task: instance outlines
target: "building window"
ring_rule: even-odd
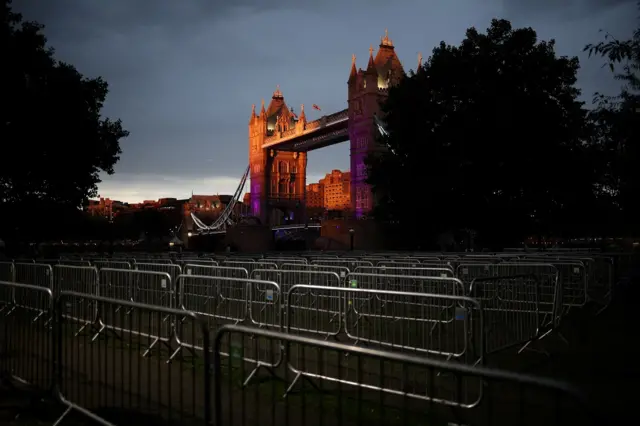
[[[279,184],[279,186],[278,191],[279,195],[286,195],[288,192],[288,188],[287,184],[285,180],[281,180]]]
[[[284,161],[280,161],[279,164],[279,173],[284,174],[288,173],[288,168],[289,170],[288,163]]]

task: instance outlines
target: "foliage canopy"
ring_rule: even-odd
[[[619,224],[624,232],[640,235],[640,200],[638,196],[640,192],[640,25],[638,25],[631,37],[625,40],[619,40],[609,33],[605,34],[604,40],[596,44],[589,44],[583,49],[591,54],[606,58],[606,63],[614,74],[614,78],[622,83],[621,92],[613,96],[596,93],[594,99],[597,107],[589,114],[594,127],[594,134],[599,143],[600,157],[599,181],[606,193],[610,195],[613,215],[612,222]],[[638,2],[638,10],[640,13],[640,2]]]
[[[382,107],[389,133],[379,141],[389,149],[369,157],[368,179],[379,202],[375,213],[378,218],[414,227],[411,234],[424,241],[441,232],[466,228],[475,229],[486,243],[509,244],[541,229],[567,232],[578,220],[589,221],[581,208],[596,198],[594,187],[595,173],[588,129],[585,125],[587,112],[578,98],[580,92],[575,86],[579,66],[577,58],[558,57],[554,50],[554,41],[540,41],[532,28],[514,29],[507,20],[493,20],[489,29],[484,34],[471,27],[459,47],[440,43],[418,73],[410,75],[390,91],[386,101]]]
[[[81,207],[88,197],[96,195],[101,171],[111,174],[121,152],[119,141],[129,135],[120,122],[102,117],[101,111],[108,93],[108,84],[101,78],[86,78],[71,65],[54,59],[54,49],[47,46],[47,41],[42,31],[44,27],[36,22],[23,22],[22,15],[12,12],[10,0],[5,0],[1,10],[2,20],[3,72],[4,70],[0,137],[3,142],[3,153],[0,157],[0,205],[5,219],[10,218],[17,228],[5,229],[5,233],[19,233],[27,227],[33,229],[34,223],[26,223],[23,213],[25,209],[76,210]]]

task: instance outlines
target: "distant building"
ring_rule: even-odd
[[[85,210],[92,216],[100,216],[112,219],[121,213],[133,213],[137,211],[150,209],[165,211],[176,210],[180,211],[182,215],[188,216],[192,213],[200,214],[209,218],[214,218],[221,214],[232,199],[232,195],[192,195],[189,199],[161,198],[157,200],[146,200],[140,203],[125,203],[107,198],[101,198],[97,200],[89,200]],[[238,202],[234,210],[235,213],[245,215],[249,205],[246,194],[243,202]]]
[[[333,170],[317,183],[307,184],[306,191],[306,205],[308,209],[316,209],[321,208],[327,210],[348,210],[351,206],[351,196],[350,192],[351,178],[351,173],[338,170]]]
[[[91,216],[99,216],[108,218],[112,218],[122,211],[127,209],[128,205],[119,201],[113,200],[109,198],[102,198],[102,197],[97,200],[89,200],[87,205],[86,210]]]
[[[322,185],[324,194],[324,207],[328,210],[340,210],[349,209],[351,203],[350,196],[351,172],[342,172],[339,170],[334,170],[325,176],[325,178],[320,180],[320,185]]]
[[[188,214],[192,212],[211,212],[222,211],[224,208],[221,198],[224,196],[214,195],[192,195],[191,198],[186,201],[184,208],[185,214]]]
[[[324,208],[324,187],[319,183],[313,183],[306,186],[306,204],[307,208]]]

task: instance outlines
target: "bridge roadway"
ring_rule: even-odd
[[[242,357],[271,361],[279,354],[280,342],[266,341],[245,335],[222,340],[223,351],[232,355],[223,359],[220,379],[223,425],[362,425],[415,425],[448,424],[446,420],[471,425],[554,424],[552,415],[558,395],[524,391],[514,384],[491,382],[485,389],[484,403],[474,410],[456,410],[422,401],[320,381],[298,383],[299,392],[281,398],[294,376],[283,364],[274,371],[277,380],[264,368],[246,387],[242,386],[255,364],[241,361]],[[95,330],[79,331],[79,324],[67,321],[60,327],[59,348],[62,363],[60,389],[65,399],[111,419],[129,412],[140,412],[163,419],[165,423],[202,424],[209,401],[206,390],[206,369],[201,351],[194,356],[186,349],[168,365],[168,358],[177,344],[161,345],[143,356],[154,339],[125,331],[102,332],[94,342]],[[54,376],[52,369],[51,322],[20,308],[0,320],[6,324],[0,330],[4,353],[0,369],[9,368],[19,376],[46,389]],[[320,353],[310,348],[298,347],[290,353],[296,354],[296,363],[334,377],[379,378],[381,382],[403,380],[406,386],[432,391],[434,387],[449,392],[458,388],[446,373],[439,377],[432,370],[430,383],[417,383],[418,372],[368,359],[336,353]],[[122,302],[100,303],[105,323],[118,325],[121,329],[157,333],[167,331],[172,319],[158,312],[129,309]],[[182,317],[179,335],[187,342],[203,342],[203,336],[198,334],[201,322]],[[76,315],[93,311],[87,300],[75,299],[64,303]],[[519,403],[524,396],[528,399],[523,412]],[[217,325],[209,321],[210,330],[217,330]]]
[[[349,120],[347,109],[341,111],[321,117],[320,119],[305,123],[304,129],[293,128],[289,130],[275,134],[266,138],[261,149],[271,149],[283,151],[306,152],[349,140],[348,124]]]

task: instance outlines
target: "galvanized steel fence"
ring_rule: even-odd
[[[106,403],[138,409],[208,421],[208,397],[203,402],[195,396],[206,383],[187,379],[185,371],[198,375],[198,366],[209,372],[210,336],[221,328],[229,341],[213,352],[219,361],[226,359],[242,388],[262,388],[259,372],[285,381],[280,393],[290,399],[302,383],[379,393],[392,397],[470,409],[482,405],[487,381],[480,368],[463,381],[450,369],[480,366],[486,362],[486,355],[516,346],[521,353],[551,335],[563,337],[558,329],[567,314],[592,302],[606,308],[613,289],[614,262],[593,258],[429,256],[410,258],[295,258],[278,256],[263,258],[201,258],[170,262],[104,259],[87,262],[32,263],[22,262],[0,262],[0,311],[0,321],[18,321],[18,329],[38,333],[28,338],[46,342],[52,332],[53,299],[58,299],[57,342],[57,354],[35,356],[41,372],[59,358],[58,371],[81,360],[87,364],[74,373],[57,371],[51,385],[56,384],[59,397],[70,409],[90,414]],[[425,393],[424,382],[408,384],[399,379],[412,356],[449,361],[429,382],[432,391]],[[367,350],[375,358],[401,357],[398,366],[380,371],[353,355]],[[325,342],[319,345],[334,352],[329,358],[287,344],[292,341],[307,342],[307,336]],[[98,365],[103,356],[121,357],[107,373]],[[167,371],[131,378],[142,368],[160,369],[163,364],[171,364]],[[87,395],[94,376],[101,383],[97,397]],[[15,334],[6,327],[2,342],[9,347]],[[43,382],[31,373],[21,373],[30,384]],[[17,351],[31,352],[23,337]],[[176,376],[189,390],[173,384]],[[14,371],[14,367],[3,365],[2,371]],[[350,343],[346,352],[339,342]],[[29,285],[10,284],[16,280]]]

